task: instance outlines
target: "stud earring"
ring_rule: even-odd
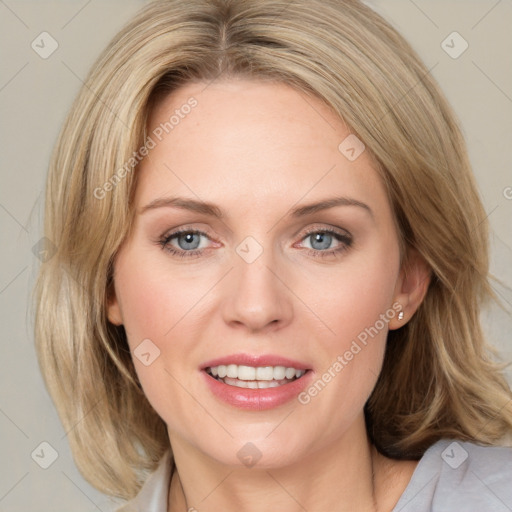
[[[402,312],[401,310],[398,314],[398,320],[403,320],[404,316],[403,310]]]

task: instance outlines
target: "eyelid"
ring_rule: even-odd
[[[159,238],[159,242],[165,241],[170,244],[170,240],[178,237],[183,234],[195,234],[201,236],[203,236],[212,242],[215,242],[210,234],[205,230],[194,228],[183,227],[177,228],[166,233]],[[205,248],[201,249],[196,249],[202,252]],[[194,251],[194,250],[190,251],[184,251],[190,253]]]
[[[301,235],[301,240],[307,236],[307,235],[319,232],[326,232],[338,234],[341,236],[345,236],[348,238],[352,238],[350,232],[345,229],[334,226],[324,224],[322,225],[315,225],[308,227],[305,231],[302,229],[297,230],[293,235],[293,239]],[[159,239],[168,239],[184,233],[193,233],[203,235],[213,241],[213,236],[208,231],[208,229],[203,229],[195,228],[185,225],[178,228],[174,228],[169,230],[162,235]]]
[[[341,252],[351,246],[353,242],[353,236],[346,230],[332,227],[324,228],[313,227],[309,229],[301,235],[299,243],[301,243],[314,233],[325,233],[336,239],[339,243],[340,247],[332,249],[320,250],[304,247],[304,249],[312,252],[316,256],[327,255]]]
[[[308,227],[305,231],[299,230],[296,236],[299,236],[302,232],[302,238],[310,234],[320,232],[326,232],[339,234],[341,236],[345,236],[348,238],[352,238],[352,236],[348,230],[335,226],[327,224],[321,225],[315,225]]]
[[[207,229],[191,227],[186,225],[176,228],[167,230],[164,234],[159,237],[159,240],[173,238],[185,233],[191,233],[205,236],[207,238],[211,241],[215,241],[215,237],[210,233],[208,227]]]

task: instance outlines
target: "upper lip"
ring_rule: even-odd
[[[201,365],[201,370],[205,370],[206,368],[232,364],[256,367],[275,366],[283,366],[287,368],[294,368],[300,370],[309,370],[311,367],[304,363],[277,355],[269,354],[256,355],[241,353],[224,356],[208,361]]]

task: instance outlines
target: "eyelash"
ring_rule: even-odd
[[[343,234],[335,230],[328,228],[323,229],[312,229],[306,232],[301,240],[303,240],[314,234],[320,233],[325,234],[332,235],[337,241],[343,243],[338,248],[325,250],[305,249],[314,257],[325,258],[331,256],[339,256],[349,248],[352,244],[352,237],[348,234]],[[192,234],[203,235],[209,239],[208,235],[202,231],[190,229],[180,229],[162,237],[158,242],[162,249],[170,253],[174,256],[182,258],[199,256],[204,249],[196,249],[188,251],[179,250],[170,245],[171,240],[178,237],[183,234]]]

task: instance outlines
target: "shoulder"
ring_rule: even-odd
[[[136,497],[116,510],[116,512],[167,512],[168,493],[172,471],[172,458],[169,450],[161,459],[157,468],[154,472],[149,475]]]
[[[392,512],[447,512],[453,510],[497,512],[510,512],[512,508],[512,447],[498,446],[483,446],[473,443],[447,439],[443,439],[430,447],[419,462],[406,489]]]

